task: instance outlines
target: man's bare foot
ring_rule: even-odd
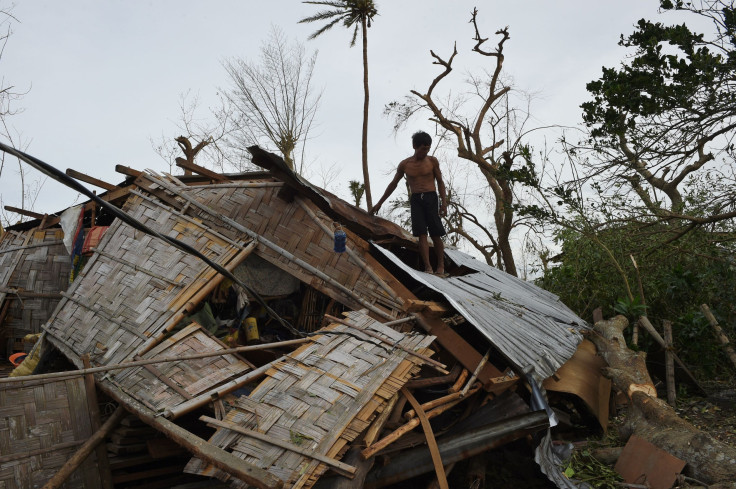
[[[434,273],[432,269],[431,268],[427,268],[426,270],[425,268],[425,273],[433,274]]]

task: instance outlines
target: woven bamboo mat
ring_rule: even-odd
[[[311,202],[302,201],[307,210],[296,200],[289,200],[279,197],[280,187],[232,188],[213,185],[182,190],[183,194],[216,211],[209,213],[194,206],[187,208],[190,214],[232,239],[241,238],[244,234],[218,217],[224,216],[252,231],[282,250],[322,272],[345,288],[339,288],[317,277],[314,272],[299,265],[295,260],[268,246],[259,246],[256,253],[263,258],[331,297],[356,310],[365,307],[356,297],[383,311],[389,317],[396,317],[402,307],[394,292],[390,293],[373,278],[364,263],[358,263],[346,253],[334,253],[334,223]],[[348,246],[356,251],[357,255],[366,255],[369,244],[356,235],[349,233]],[[345,294],[345,290],[354,291],[353,295]],[[152,184],[151,189],[159,188]]]
[[[124,370],[109,380],[128,392],[137,393],[137,399],[156,412],[160,412],[205,392],[214,389],[251,369],[249,365],[238,357],[231,354],[199,359],[175,362],[169,362]],[[206,352],[215,352],[228,347],[197,324],[192,323],[141,357],[142,359],[164,357],[179,357]]]
[[[39,385],[24,387],[0,387],[0,488],[23,488],[40,487],[57,472],[60,468],[92,433],[92,429],[83,378],[53,381]],[[68,489],[77,488],[91,489],[101,487],[94,452],[72,475],[63,486]]]
[[[68,253],[62,242],[63,233],[59,228],[39,231],[29,230],[24,235],[8,240],[12,244],[4,249],[21,248],[14,252],[2,253],[3,247],[0,247],[0,287],[17,289],[38,294],[56,294],[67,289],[71,263]],[[46,322],[59,302],[59,298],[49,297],[27,297],[19,298],[11,294],[0,293],[0,305],[3,299],[10,301],[5,319],[0,327],[5,329],[3,337],[7,338],[7,352],[29,350],[32,345],[23,343],[22,339],[27,334],[40,332],[42,324]]]
[[[331,325],[320,335],[288,356],[289,360],[268,371],[267,376],[249,396],[241,396],[226,416],[226,421],[321,455],[339,459],[352,441],[367,428],[374,417],[383,410],[389,400],[419,369],[416,358],[403,351],[340,333],[356,331],[341,325]],[[327,469],[324,464],[294,452],[220,427],[209,442],[232,451],[235,455],[274,474],[285,482],[285,487],[310,488]],[[404,335],[380,324],[361,312],[350,312],[349,320],[360,327],[373,330],[392,343],[396,343],[422,353],[435,337],[420,335]],[[226,474],[193,458],[185,471],[230,480]],[[238,488],[248,487],[243,483],[232,479],[232,486]]]
[[[212,270],[201,260],[174,248],[161,240],[142,233],[117,220],[109,228],[92,257],[70,288],[46,326],[50,341],[64,352],[76,365],[81,366],[80,355],[89,354],[94,366],[120,363],[133,358],[150,338],[160,337],[168,325],[168,321],[205,285],[212,280]],[[162,233],[186,242],[216,262],[225,265],[241,248],[226,241],[206,227],[189,219],[154,199],[131,196],[123,210]],[[198,361],[158,366],[148,369],[125,370],[109,378],[130,395],[156,410],[172,407],[187,397],[160,379],[167,377],[151,370],[158,368],[186,370],[188,374],[177,373],[174,377],[187,384],[198,380],[197,371],[209,363]],[[179,343],[164,342],[164,347],[156,349],[157,355],[168,354],[165,347],[188,348],[209,348],[218,349],[206,335],[193,334]],[[227,364],[220,374],[225,378],[243,368],[225,360]],[[216,358],[211,365],[218,365]]]

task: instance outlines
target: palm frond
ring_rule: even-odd
[[[308,39],[312,40],[319,36],[326,31],[330,29],[342,19],[338,18],[327,24],[326,24],[316,31],[310,35]]]
[[[338,16],[341,20],[345,13],[339,10],[330,10],[328,11],[322,11],[312,16],[304,18],[298,21],[298,23],[309,23],[318,21],[331,19]]]

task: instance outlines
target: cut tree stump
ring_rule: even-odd
[[[645,364],[646,353],[632,351],[627,346],[622,333],[630,324],[624,316],[617,316],[611,319],[597,322],[589,336],[608,365],[602,373],[611,380],[615,389],[626,394],[629,399],[628,410],[625,423],[620,429],[623,439],[635,434],[673,455],[687,462],[684,472],[694,478],[708,484],[710,489],[733,488],[736,480],[736,448],[723,443],[678,417],[674,409],[663,400],[658,398]]]

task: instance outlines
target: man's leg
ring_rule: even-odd
[[[444,244],[442,240],[441,236],[433,236],[432,239],[437,259],[437,265],[436,274],[445,274],[444,265]]]
[[[427,235],[418,235],[419,244],[419,248],[420,256],[423,262],[425,272],[432,273],[432,269],[429,258],[429,247],[428,242]]]

